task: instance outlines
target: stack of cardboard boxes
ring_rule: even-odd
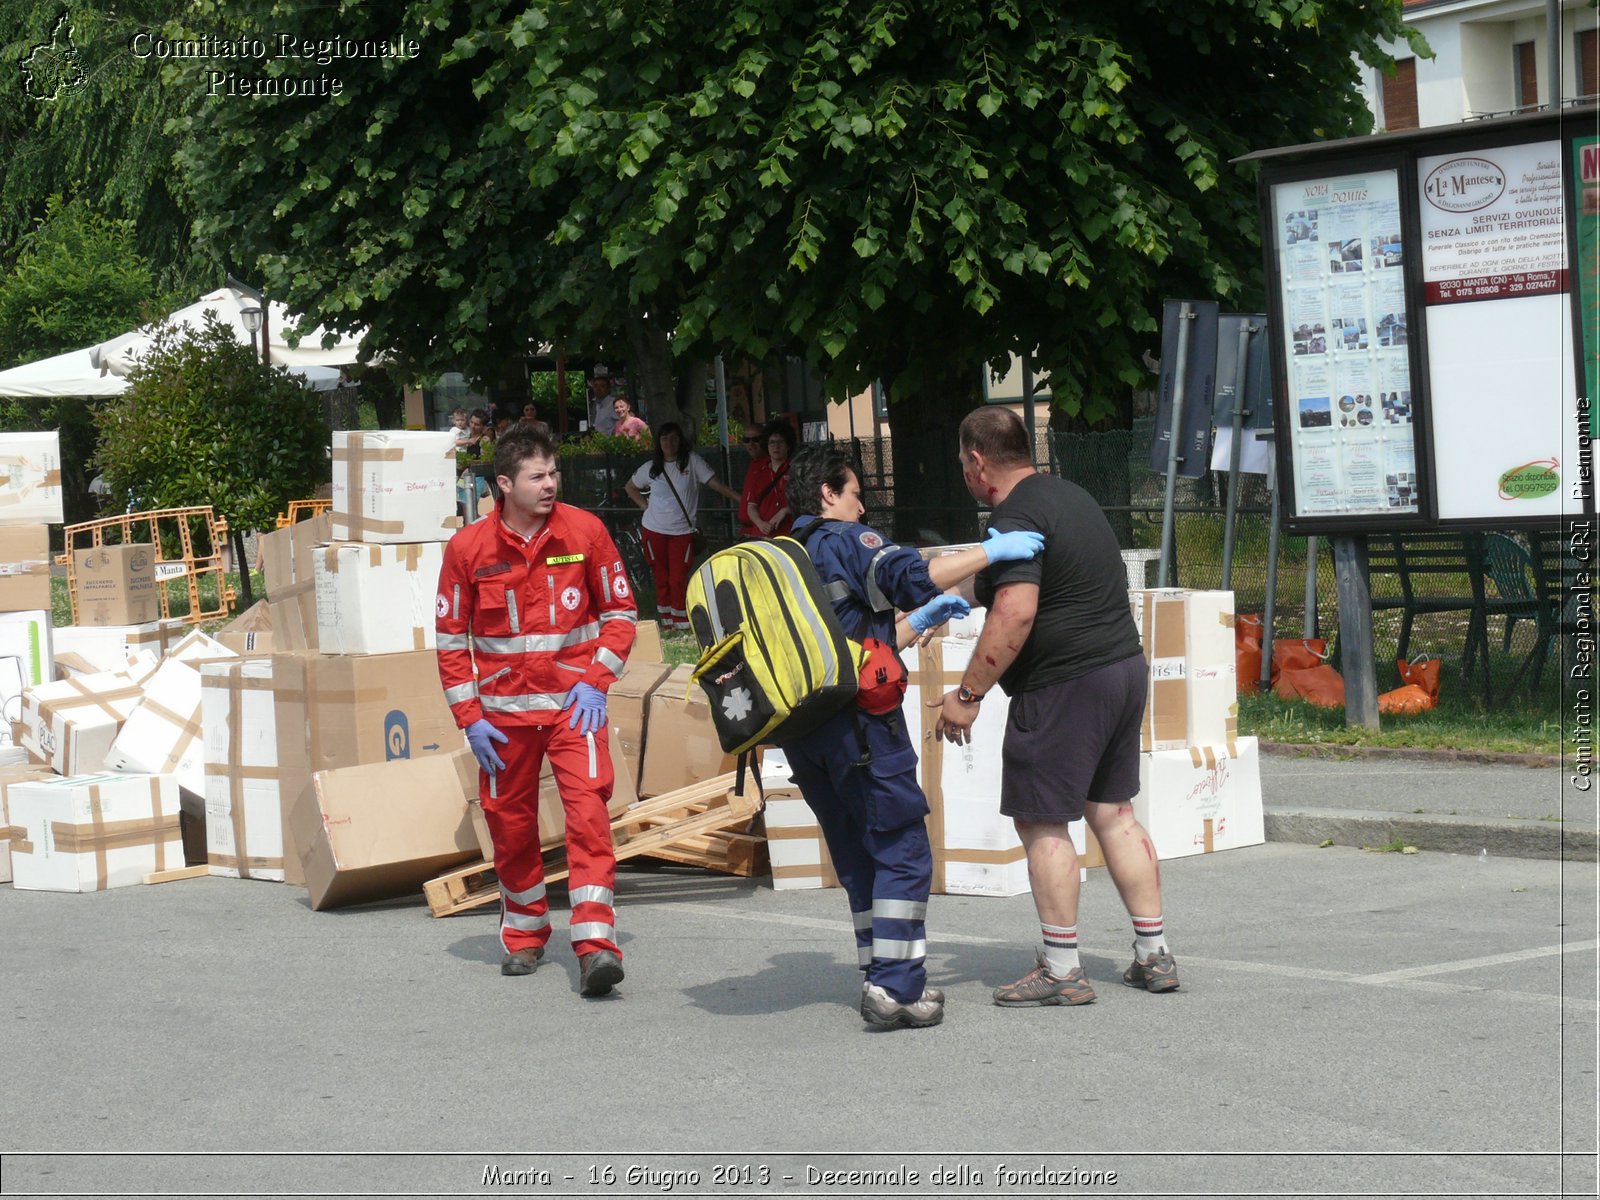
[[[1131,590],[1130,603],[1150,674],[1149,698],[1141,731],[1141,790],[1133,810],[1152,838],[1159,859],[1167,859],[1262,843],[1265,839],[1257,738],[1237,736],[1238,715],[1233,594],[1229,591]]]

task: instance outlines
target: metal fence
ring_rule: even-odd
[[[1464,677],[1469,613],[1462,612],[1417,615],[1407,652],[1444,661],[1441,701],[1488,709],[1515,706],[1560,721],[1564,679],[1569,692],[1573,673],[1584,665],[1574,638],[1550,638],[1535,680],[1535,622],[1513,621],[1508,637],[1502,620],[1491,618],[1488,668]],[[895,446],[889,439],[853,439],[847,443],[861,467],[866,522],[920,544],[942,544],[981,537],[986,514],[967,495],[950,432],[929,431],[901,436],[901,462],[916,464],[897,472]],[[1040,466],[1081,485],[1102,505],[1123,549],[1159,549],[1166,478],[1149,468],[1153,421],[1138,421],[1133,429],[1094,434],[1040,432],[1037,449]],[[1281,536],[1276,576],[1274,635],[1278,639],[1322,637],[1337,651],[1337,584],[1327,539],[1319,539],[1314,563],[1308,561],[1308,538]],[[1226,473],[1179,480],[1175,499],[1173,585],[1206,589],[1221,587],[1226,522]],[[1268,586],[1270,498],[1263,475],[1240,475],[1231,583],[1239,613],[1264,613]],[[564,498],[599,513],[618,531],[635,526],[639,515],[622,489],[642,459],[563,458]],[[1375,659],[1380,692],[1400,685],[1396,661],[1402,615],[1398,610],[1374,614]],[[702,528],[714,546],[738,540],[735,506],[709,492],[701,492]],[[737,490],[751,459],[742,448],[701,451],[721,479]],[[940,497],[940,503],[913,504],[896,492],[905,469],[918,470],[915,486],[897,492]],[[1374,595],[1393,595],[1399,591],[1395,577],[1373,574]],[[1149,582],[1154,585],[1157,564],[1149,563]]]

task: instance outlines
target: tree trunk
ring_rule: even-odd
[[[888,408],[893,466],[891,493],[877,499],[893,512],[893,535],[897,541],[910,544],[950,544],[977,540],[979,511],[966,489],[958,459],[957,431],[961,420],[980,403],[978,364],[961,361],[943,364],[926,375],[928,382],[914,395],[891,401]]]
[[[238,528],[231,528],[231,533],[234,546],[236,566],[240,579],[240,613],[253,606],[254,602],[250,571],[250,564],[246,556],[245,548],[244,531]]]
[[[634,377],[630,381],[636,407],[646,412],[652,428],[668,420],[686,425],[675,382],[672,356],[665,325],[656,317],[635,311],[628,320],[627,335],[631,368]]]

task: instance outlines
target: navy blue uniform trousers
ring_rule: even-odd
[[[925,988],[925,918],[932,877],[932,856],[925,821],[929,806],[916,780],[916,756],[907,734],[903,710],[876,717],[849,707],[802,741],[783,746],[795,782],[816,817],[852,911],[860,967],[869,980],[903,1003],[919,1000]],[[863,737],[871,760],[862,764]]]

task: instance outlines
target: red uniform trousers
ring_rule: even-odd
[[[692,534],[669,535],[641,527],[641,540],[652,570],[658,610],[663,626],[669,629],[689,629],[686,604],[686,595],[693,552]]]
[[[613,903],[615,863],[607,805],[613,792],[614,776],[605,729],[587,737],[569,728],[566,715],[550,726],[503,726],[508,741],[494,748],[507,767],[493,775],[480,771],[480,797],[495,851],[494,867],[499,880],[502,899],[500,938],[507,953],[546,946],[551,934],[538,827],[539,779],[543,758],[549,757],[565,814],[572,947],[579,956],[605,949],[618,954]]]

